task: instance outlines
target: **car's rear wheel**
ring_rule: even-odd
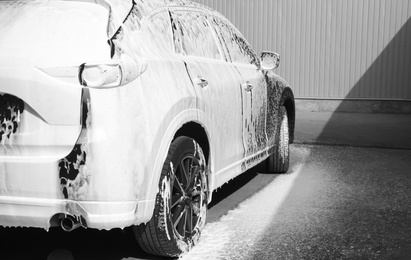
[[[287,112],[285,107],[281,105],[279,112],[279,121],[280,127],[279,127],[275,137],[275,143],[274,152],[267,158],[266,163],[267,167],[267,171],[273,173],[284,173],[288,171],[289,167],[289,128]]]
[[[176,257],[190,250],[193,245],[198,241],[200,234],[205,224],[207,208],[207,200],[208,188],[206,174],[206,161],[204,155],[200,146],[194,139],[186,137],[178,137],[173,141],[171,145],[161,173],[159,184],[159,191],[156,198],[156,204],[152,218],[148,223],[133,227],[134,233],[141,248],[149,254],[163,256]]]

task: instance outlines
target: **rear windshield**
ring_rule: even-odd
[[[107,40],[107,29],[109,17],[109,10],[105,7],[94,3],[70,1],[0,1],[0,43],[2,46],[9,45],[19,45],[42,46],[55,45],[86,44],[98,40]]]

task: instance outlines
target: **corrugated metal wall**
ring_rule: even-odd
[[[271,50],[281,54],[281,64],[277,72],[289,82],[295,92],[296,97],[320,98],[387,99],[411,99],[411,0],[194,0],[220,11],[245,35],[256,51]]]

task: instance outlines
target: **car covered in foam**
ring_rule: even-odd
[[[120,0],[60,1],[26,0],[8,1],[0,0],[0,225],[7,227],[36,227],[46,229],[59,226],[68,231],[81,226],[89,228],[106,229],[132,227],[141,248],[152,254],[166,256],[177,256],[189,250],[198,240],[206,219],[207,205],[212,199],[213,191],[238,175],[260,163],[265,163],[267,172],[287,172],[289,163],[289,145],[293,140],[295,111],[293,94],[287,83],[272,71],[279,65],[279,54],[264,51],[259,57],[237,29],[219,13],[203,6],[184,0]]]

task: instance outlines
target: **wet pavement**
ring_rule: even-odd
[[[184,259],[411,259],[411,152],[410,115],[400,115],[394,116],[369,114],[365,115],[338,113],[334,114],[305,112],[297,114],[296,143],[291,148],[291,166],[288,174],[265,174],[260,166],[249,171],[225,185],[215,193],[209,211],[207,224],[199,243]],[[77,229],[69,234],[55,227],[48,232],[38,229],[0,228],[0,259],[161,259],[146,255],[137,247],[131,229],[106,231]]]
[[[273,175],[274,179],[264,188],[224,216],[218,221],[206,226],[202,239],[195,249],[183,259],[411,259],[411,162],[411,151],[342,147],[297,145],[292,148],[293,163],[290,173],[283,175]],[[260,174],[255,178],[265,178],[266,174]]]

